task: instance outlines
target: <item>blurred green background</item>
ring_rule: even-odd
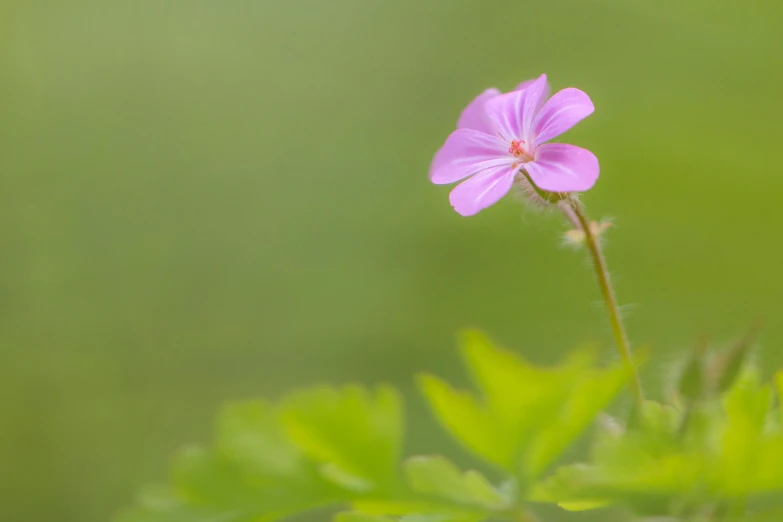
[[[184,442],[209,440],[213,411],[226,400],[279,395],[291,387],[323,382],[390,381],[407,395],[412,426],[408,450],[454,453],[416,397],[411,375],[425,369],[460,380],[453,334],[461,326],[476,326],[542,364],[584,341],[601,341],[612,358],[611,341],[584,254],[560,248],[560,219],[525,210],[512,197],[468,220],[448,206],[448,188],[428,183],[427,166],[466,103],[489,85],[506,89],[546,71],[555,89],[576,85],[590,94],[598,110],[563,139],[594,150],[602,164],[601,179],[584,199],[594,217],[615,217],[607,252],[633,340],[654,350],[646,375],[651,391],[667,378],[666,368],[702,331],[729,340],[758,315],[767,319],[760,356],[767,371],[783,363],[781,205],[783,174],[780,169],[783,63],[782,5],[779,1],[642,0],[335,0],[177,1],[119,0],[87,2],[4,1],[0,10],[0,520],[104,522],[146,482],[165,478],[169,454]]]

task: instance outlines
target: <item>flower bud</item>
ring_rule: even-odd
[[[565,232],[564,237],[565,242],[570,245],[577,246],[584,244],[586,237],[584,231],[580,229],[573,229]],[[594,221],[590,223],[590,229],[593,236],[598,237],[613,224],[607,221],[602,221],[600,222]]]

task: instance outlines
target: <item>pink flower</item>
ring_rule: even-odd
[[[574,88],[563,89],[550,98],[546,75],[541,75],[538,79],[525,82],[509,93],[503,94],[496,89],[488,89],[474,99],[462,113],[456,128],[433,158],[429,176],[434,184],[447,184],[468,178],[453,189],[450,195],[450,202],[457,212],[464,216],[470,216],[495,203],[508,193],[518,173],[523,170],[540,190],[551,192],[572,192],[585,191],[593,186],[599,175],[598,159],[590,151],[571,145],[546,142],[562,134],[594,111],[594,106],[586,93]]]

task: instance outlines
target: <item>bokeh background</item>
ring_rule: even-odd
[[[169,455],[185,442],[209,440],[213,413],[226,400],[280,395],[292,387],[324,382],[393,382],[405,392],[412,426],[407,451],[457,452],[432,424],[415,392],[411,375],[425,370],[462,380],[453,340],[458,327],[477,326],[536,362],[547,363],[584,341],[600,341],[611,359],[611,341],[584,254],[560,248],[560,218],[531,212],[511,198],[471,219],[460,218],[448,205],[448,188],[428,183],[427,166],[466,103],[489,85],[506,89],[546,71],[555,89],[574,85],[590,93],[598,110],[563,139],[594,150],[602,164],[601,179],[584,199],[594,217],[614,217],[607,252],[634,342],[651,348],[654,357],[646,369],[649,389],[658,390],[669,365],[703,331],[717,341],[731,340],[758,315],[768,319],[758,355],[767,371],[783,363],[782,144],[783,4],[775,0],[740,2],[708,0],[268,0],[219,2],[210,0],[4,1],[0,7],[0,520],[99,522],[130,503],[141,484],[165,478]]]

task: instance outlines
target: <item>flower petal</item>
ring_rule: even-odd
[[[594,111],[594,106],[588,95],[579,89],[567,88],[558,92],[547,101],[541,109],[536,118],[533,127],[533,147],[541,144],[565,132]]]
[[[450,201],[455,210],[463,216],[470,216],[495,203],[508,193],[513,183],[518,168],[506,165],[501,167],[495,167],[482,171],[456,186],[450,193]]]
[[[479,95],[463,110],[457,123],[457,129],[471,129],[494,135],[494,130],[490,124],[484,107],[487,101],[492,98],[501,94],[501,91],[495,88],[491,88],[486,90]]]
[[[599,175],[599,166],[598,161],[594,154],[587,150],[573,145],[554,143],[540,145],[536,150],[534,162],[525,163],[523,167],[537,187],[545,191],[559,192],[585,191],[593,186]]]
[[[550,97],[551,91],[551,85],[547,82],[539,103],[539,107]],[[517,91],[525,89],[534,83],[538,79],[531,79],[523,82],[518,85],[513,91]]]
[[[483,170],[500,165],[514,163],[514,158],[508,152],[506,144],[495,136],[469,129],[458,129],[449,136],[443,146],[435,155],[430,168],[430,177],[433,183],[440,184],[452,183]]]
[[[536,78],[534,78],[525,81],[519,84],[514,90],[515,91],[523,90],[533,84],[536,80]]]
[[[515,91],[497,96],[487,101],[485,107],[489,118],[496,132],[507,141],[522,139],[527,140],[532,127],[532,123],[540,102],[546,90],[547,84],[546,75],[542,75],[523,90]]]

